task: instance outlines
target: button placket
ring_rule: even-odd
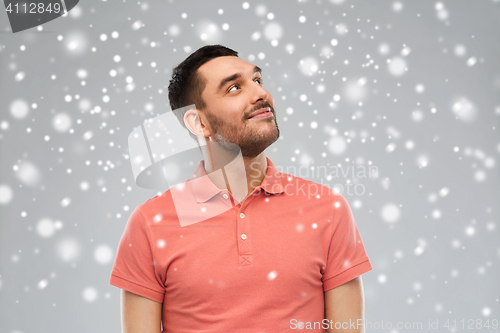
[[[252,266],[252,253],[250,231],[250,223],[249,216],[243,212],[240,212],[237,216],[237,224],[236,229],[238,240],[237,242],[239,254],[239,264],[243,266]]]

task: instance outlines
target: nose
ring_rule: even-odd
[[[269,97],[269,94],[261,85],[255,84],[255,87],[252,92],[252,104],[258,103],[260,101],[267,101]]]

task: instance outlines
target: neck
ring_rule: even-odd
[[[265,153],[264,151],[255,157],[250,158],[242,156],[240,150],[231,151],[223,148],[216,143],[208,141],[207,146],[203,146],[202,149],[205,170],[208,176],[219,189],[227,189],[238,202],[242,202],[246,197],[252,193],[254,189],[260,185],[265,177],[268,166]]]

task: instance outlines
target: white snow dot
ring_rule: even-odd
[[[419,122],[423,120],[424,116],[423,112],[420,110],[416,110],[411,113],[412,120],[416,122]]]
[[[57,254],[60,259],[66,262],[68,262],[74,260],[79,257],[79,256],[81,252],[81,247],[77,240],[73,238],[66,238],[58,242],[57,247]]]
[[[417,164],[421,167],[427,167],[428,165],[428,157],[424,155],[422,155],[417,158]]]
[[[169,27],[169,34],[175,37],[175,36],[179,35],[180,31],[180,27],[178,25],[174,24]]]
[[[474,179],[478,182],[483,182],[486,178],[487,177],[486,173],[482,170],[476,170],[474,174]]]
[[[378,50],[381,55],[387,55],[390,51],[390,47],[387,43],[383,43],[378,46]]]
[[[465,97],[461,97],[459,98],[453,102],[452,106],[452,110],[454,114],[458,117],[458,119],[465,122],[469,122],[473,121],[476,117],[478,112],[477,111],[476,107],[470,100]]]
[[[22,72],[18,72],[15,76],[15,81],[19,81],[18,82],[23,80],[25,77],[25,73],[21,71]]]
[[[256,6],[255,11],[256,15],[261,16],[261,17],[265,15],[267,13],[267,9],[265,5],[261,4],[260,4]]]
[[[24,184],[28,186],[34,186],[38,184],[41,180],[41,174],[38,168],[32,163],[28,161],[24,161],[14,167],[16,177]]]
[[[28,115],[29,111],[29,106],[27,102],[23,100],[19,99],[15,99],[10,105],[10,112],[13,117],[17,119],[22,119],[26,117]]]
[[[475,233],[475,228],[472,226],[468,226],[465,230],[466,235],[471,236],[473,236]]]
[[[52,124],[55,130],[59,132],[65,132],[69,130],[72,124],[72,120],[70,116],[68,114],[64,113],[59,113],[53,117]]]
[[[94,251],[94,258],[96,262],[103,265],[108,263],[112,260],[113,254],[113,252],[111,248],[107,245],[99,245]]]
[[[343,35],[347,33],[348,32],[348,28],[347,28],[346,24],[342,23],[340,23],[335,26],[335,29],[338,35]]]
[[[396,145],[395,143],[391,143],[387,145],[385,151],[386,149],[386,152],[390,153],[394,151],[396,149]]]
[[[278,274],[277,271],[274,270],[270,272],[267,277],[270,281],[275,279],[276,278]]]
[[[477,62],[477,59],[474,57],[472,57],[467,60],[467,65],[470,67],[474,66]]]
[[[84,289],[82,293],[82,296],[84,300],[90,303],[95,301],[97,299],[98,295],[98,293],[96,289],[92,287],[88,287]]]
[[[397,1],[392,4],[392,10],[395,12],[400,12],[403,8],[403,4],[401,2]]]
[[[89,183],[85,181],[82,181],[80,184],[80,189],[83,191],[87,191],[89,188]]]
[[[311,57],[307,57],[302,59],[299,61],[299,68],[302,73],[307,76],[311,76],[317,73],[319,68],[319,64],[317,60],[315,58]]]
[[[88,74],[88,72],[84,69],[80,69],[78,70],[77,71],[77,77],[81,79],[83,79],[87,78]]]
[[[340,155],[344,153],[347,148],[347,144],[344,138],[340,136],[334,136],[329,140],[328,145],[328,147],[330,152],[335,155]]]
[[[425,86],[422,84],[417,84],[415,88],[415,91],[418,93],[423,93],[425,90]]]
[[[407,65],[406,61],[402,58],[398,57],[393,57],[395,58],[390,59],[389,66],[388,64],[389,73],[393,75],[394,76],[400,76],[404,74],[406,70]]]
[[[68,197],[66,197],[61,201],[60,205],[61,203],[61,207],[66,207],[70,205],[71,201],[72,200]]]
[[[460,44],[459,44],[455,46],[454,51],[455,55],[459,57],[461,57],[465,55],[467,51],[466,47],[464,45]]]
[[[0,203],[1,205],[5,205],[9,203],[12,199],[13,195],[13,193],[10,187],[6,185],[0,185]]]
[[[318,93],[323,93],[326,89],[325,85],[321,84],[318,84],[316,89]]]
[[[264,36],[269,40],[277,40],[281,38],[283,33],[283,29],[280,24],[279,24],[275,22],[271,22],[266,25],[264,29]]]
[[[400,217],[401,211],[400,213],[400,209],[396,204],[392,203],[391,203],[384,205],[381,210],[381,216],[384,221],[390,223],[396,222]]]
[[[482,315],[486,317],[490,316],[491,312],[491,309],[487,307],[484,307],[482,310]]]
[[[140,21],[135,21],[132,25],[132,29],[135,30],[137,30],[141,28],[142,26],[142,22]]]
[[[439,195],[442,197],[444,197],[448,195],[449,191],[450,190],[446,187],[444,187],[439,191]]]
[[[45,279],[44,279],[40,281],[39,281],[37,285],[37,286],[39,289],[43,289],[47,287],[48,283],[49,282]]]
[[[50,219],[46,218],[42,218],[37,224],[36,229],[39,235],[44,238],[48,238],[52,236],[55,232],[55,227],[54,222]]]

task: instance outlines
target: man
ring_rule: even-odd
[[[173,188],[137,207],[130,217],[119,245],[109,284],[122,288],[122,326],[125,333],[187,332],[287,332],[302,328],[312,332],[363,332],[364,307],[362,283],[360,275],[372,269],[347,201],[343,196],[321,185],[288,174],[280,173],[263,151],[279,137],[273,97],[263,86],[261,69],[239,58],[236,52],[219,44],[201,47],[175,68],[169,87],[170,104],[180,122],[199,143],[204,157],[190,180],[178,188]],[[196,217],[188,223],[183,223],[181,216]],[[181,112],[177,110],[187,105],[196,105]],[[243,163],[237,163],[239,155]]]

